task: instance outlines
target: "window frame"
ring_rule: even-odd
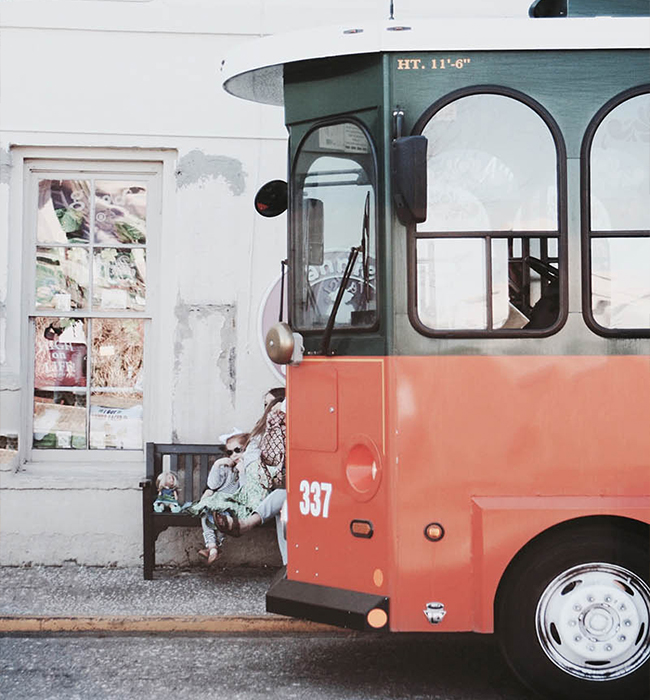
[[[420,335],[436,338],[539,338],[554,335],[564,326],[568,317],[568,242],[567,151],[565,141],[559,126],[548,110],[540,103],[525,93],[500,85],[487,84],[471,86],[452,91],[432,103],[417,120],[412,130],[412,135],[420,135],[436,113],[457,100],[474,95],[499,95],[517,100],[533,110],[543,120],[551,135],[556,149],[557,230],[458,231],[431,233],[418,232],[415,224],[408,225],[407,233],[408,316],[411,324]],[[558,262],[560,301],[558,317],[553,326],[543,329],[434,329],[424,324],[418,315],[417,241],[423,239],[448,239],[463,238],[479,239],[486,242],[486,261],[491,260],[490,242],[495,239],[520,239],[545,238],[558,240]],[[490,272],[486,280],[486,298],[491,299]]]
[[[166,151],[130,149],[54,148],[17,147],[12,151],[16,174],[20,179],[20,205],[16,208],[13,228],[22,232],[20,271],[22,295],[20,312],[22,380],[20,462],[69,464],[82,463],[127,463],[141,462],[155,409],[152,393],[157,389],[151,377],[156,371],[153,365],[158,363],[151,347],[155,344],[152,324],[160,306],[159,282],[160,252],[164,228],[163,201],[170,190],[168,179],[173,170],[175,152],[170,149]],[[116,179],[136,177],[147,180],[147,286],[144,310],[129,312],[110,310],[99,312],[91,310],[63,312],[46,309],[37,310],[35,304],[35,271],[34,258],[37,246],[37,215],[38,179],[48,178],[48,174],[56,174],[61,179],[79,179],[105,176]],[[39,449],[33,447],[33,436],[35,379],[34,354],[34,320],[38,317],[120,318],[142,319],[144,328],[142,445],[134,449],[89,449]]]
[[[303,328],[295,324],[296,269],[298,218],[299,208],[297,202],[298,193],[294,177],[296,170],[296,164],[305,143],[311,135],[321,128],[343,124],[352,124],[362,131],[369,145],[374,177],[373,187],[374,195],[374,229],[370,235],[374,237],[375,259],[375,321],[372,325],[352,327],[334,325],[332,334],[351,335],[375,333],[380,329],[381,301],[380,276],[380,240],[379,207],[380,189],[378,161],[376,144],[367,125],[357,117],[351,114],[343,114],[333,118],[322,119],[314,122],[299,140],[292,157],[290,166],[288,219],[290,222],[288,251],[289,255],[289,275],[288,279],[289,299],[289,322],[292,327],[306,337],[317,337],[325,332],[326,326],[322,328]]]
[[[586,128],[581,147],[580,158],[581,186],[580,185],[582,287],[582,314],[586,325],[595,334],[605,337],[634,338],[650,338],[650,328],[624,328],[618,329],[603,327],[595,320],[592,309],[592,293],[591,242],[597,238],[650,238],[650,230],[629,230],[593,231],[591,225],[591,154],[593,142],[597,131],[607,116],[619,106],[630,99],[641,95],[650,94],[650,82],[622,91],[606,102],[594,115]]]

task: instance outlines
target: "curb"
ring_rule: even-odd
[[[60,633],[188,633],[236,634],[296,634],[351,633],[338,627],[280,616],[90,616],[18,616],[0,616],[0,634],[35,633],[55,634]]]

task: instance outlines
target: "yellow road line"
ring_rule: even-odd
[[[344,632],[339,627],[279,616],[145,616],[17,616],[0,616],[0,634],[13,633],[104,632],[126,632],[159,633],[167,632],[226,633],[303,633]]]

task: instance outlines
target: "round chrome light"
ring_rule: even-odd
[[[289,325],[283,322],[278,322],[271,327],[266,336],[265,343],[266,351],[268,356],[274,363],[282,365],[290,362],[293,355],[295,341],[293,334]]]

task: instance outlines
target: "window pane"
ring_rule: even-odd
[[[592,240],[592,310],[595,321],[604,328],[621,329],[650,329],[650,238],[618,238],[598,238]]]
[[[540,116],[529,107],[515,99],[499,95],[477,94],[458,99],[437,112],[428,123],[423,132],[428,140],[428,205],[426,222],[417,226],[419,231],[558,230],[556,148],[550,130]]]
[[[146,187],[144,183],[139,183],[120,181],[103,180],[95,182],[95,242],[102,244],[144,244],[146,240]]]
[[[120,395],[113,394],[109,395],[99,392],[92,392],[91,397],[90,424],[90,449],[142,449],[142,427],[143,405],[142,394]]]
[[[591,209],[592,229],[601,231],[620,230],[650,230],[650,94],[644,94],[630,99],[614,108],[605,118],[596,131],[591,149]]]
[[[143,311],[145,306],[146,257],[144,249],[101,248],[94,251],[93,307],[102,310],[116,310]]]
[[[509,270],[508,239],[497,239],[492,241],[492,309],[493,317],[492,328],[498,328],[511,327],[508,323],[510,315],[511,304],[509,302],[509,293],[508,274]]]
[[[359,253],[336,317],[336,327],[367,327],[373,325],[376,317],[375,244],[375,214],[374,165],[370,145],[363,131],[354,124],[346,123],[317,129],[304,141],[294,169],[296,188],[295,232],[296,236],[295,316],[297,327],[304,329],[324,328],[334,304],[352,247],[364,245],[365,252]]]
[[[87,242],[89,238],[90,196],[90,181],[84,180],[39,180],[39,194],[37,228],[37,242],[42,243],[80,243]]]
[[[35,356],[34,375],[35,381],[33,443],[35,448],[85,449],[86,445],[86,370],[87,363],[86,322],[82,319],[40,318],[35,318]]]
[[[423,324],[429,327],[442,330],[465,329],[487,329],[487,289],[485,263],[485,241],[479,237],[475,239],[434,239],[417,241],[418,315]]]
[[[35,300],[37,309],[54,309],[64,311],[86,308],[88,295],[89,273],[89,255],[86,249],[81,247],[67,248],[37,248],[36,255]]]
[[[488,239],[474,238],[441,238],[421,239],[417,240],[418,315],[423,324],[435,330],[509,330],[516,329],[539,330],[551,327],[557,320],[560,312],[559,279],[559,262],[547,252],[558,247],[551,243],[557,239],[504,237],[490,239],[490,281],[486,273],[485,247]],[[491,280],[491,321],[488,312],[488,293]]]
[[[93,323],[91,400],[90,419],[90,448],[95,449],[142,449],[142,423],[143,401],[142,384],[144,329],[142,320],[130,319],[95,319]]]

